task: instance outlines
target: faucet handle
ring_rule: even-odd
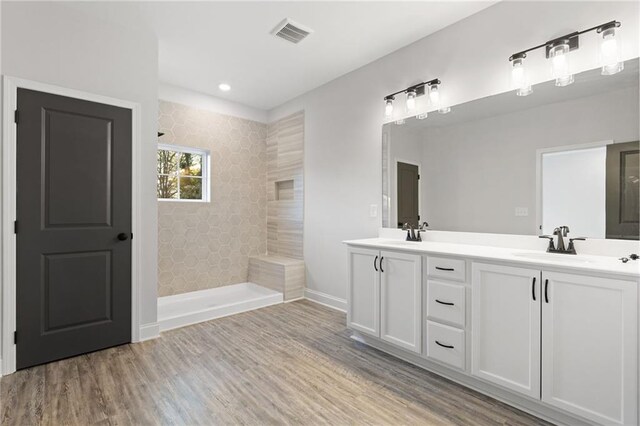
[[[574,250],[574,241],[583,241],[587,239],[584,237],[574,237],[576,238],[571,238],[569,239],[569,243],[568,250]]]
[[[549,244],[547,250],[548,252],[551,251],[555,250],[555,247],[554,242],[555,236],[544,235],[540,235],[539,238],[545,238],[549,240]]]

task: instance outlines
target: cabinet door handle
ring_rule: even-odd
[[[374,268],[377,273],[378,271],[378,269],[376,263],[377,261],[379,256],[376,255],[376,256],[373,263]]]
[[[380,266],[380,271],[383,272],[384,272],[383,268],[382,267],[382,262],[384,258],[383,255],[380,259],[379,268]]]
[[[549,303],[548,294],[548,285],[549,281],[547,278],[545,281],[545,287],[544,291],[545,295],[545,302],[548,303]]]
[[[440,346],[448,349],[453,349],[454,347],[455,346],[443,344],[436,340],[435,343]]]
[[[454,306],[454,303],[450,302],[444,302],[437,299],[435,299],[435,302],[443,305]]]
[[[536,301],[535,288],[536,281],[536,277],[533,277],[532,284],[532,293],[533,301]]]
[[[454,268],[445,268],[436,266],[435,268],[436,270],[445,271],[454,271]]]

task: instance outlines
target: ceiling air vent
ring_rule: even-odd
[[[276,26],[272,32],[272,34],[276,36],[292,43],[297,44],[307,37],[307,36],[313,32],[312,30],[303,26],[292,21],[288,19],[285,19]]]

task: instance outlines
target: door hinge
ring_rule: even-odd
[[[133,233],[131,233],[131,237],[130,237],[132,241],[133,239]]]
[[[17,124],[19,121],[19,112],[20,111],[16,110],[14,112],[14,122]]]
[[[18,342],[17,335],[17,331],[14,331],[14,344],[17,344]]]
[[[417,178],[419,180],[420,180],[420,176],[418,173]]]
[[[14,233],[17,234],[18,232],[18,221],[16,221],[18,220],[14,221]]]

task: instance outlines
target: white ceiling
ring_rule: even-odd
[[[271,2],[117,2],[97,3],[83,2],[71,3],[71,7],[89,10],[123,25],[151,27],[159,37],[159,73],[160,81],[213,95],[260,109],[270,109],[479,11],[495,3],[483,1],[462,2],[441,0],[425,2],[398,1],[392,2]],[[269,34],[280,21],[287,17],[314,30],[313,34],[299,44],[293,45]],[[232,91],[224,93],[217,88],[222,81],[232,85]]]

